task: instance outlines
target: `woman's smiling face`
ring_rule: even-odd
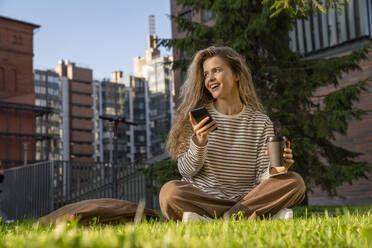
[[[238,95],[237,79],[238,80],[226,62],[221,57],[215,56],[209,58],[204,61],[203,66],[204,80],[204,84],[215,100],[219,98],[224,99],[231,97]]]

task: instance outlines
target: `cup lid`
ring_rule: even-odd
[[[285,136],[275,135],[277,136],[273,136],[267,137],[266,142],[266,143],[269,142],[278,142],[287,141],[286,137]]]

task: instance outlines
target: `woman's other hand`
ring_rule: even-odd
[[[283,157],[284,157],[286,165],[285,166],[277,167],[271,167],[270,170],[270,174],[274,174],[286,172],[294,163],[295,162],[293,159],[292,149],[290,147],[290,141],[288,141],[286,142],[286,146],[284,149]],[[266,155],[268,155],[268,152],[266,152]]]
[[[217,125],[215,121],[216,120],[214,120],[206,125],[205,124],[209,119],[209,117],[205,117],[203,120],[198,123],[196,122],[191,113],[190,111],[189,114],[189,120],[193,128],[195,135],[193,138],[194,143],[199,146],[204,146],[207,144],[208,140],[208,134],[215,129],[216,129]]]

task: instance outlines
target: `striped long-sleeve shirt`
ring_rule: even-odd
[[[196,187],[213,196],[225,199],[233,199],[245,195],[262,181],[269,177],[269,158],[265,155],[266,149],[265,141],[267,137],[274,135],[273,125],[268,116],[258,111],[252,111],[248,107],[244,106],[241,112],[235,115],[225,115],[217,111],[212,103],[206,106],[206,108],[217,123],[218,129],[208,135],[208,144],[203,147],[195,145],[191,136],[188,150],[183,154],[178,157],[178,168],[183,178],[182,180],[190,182]]]

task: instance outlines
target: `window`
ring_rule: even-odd
[[[60,84],[60,80],[59,77],[53,76],[48,76],[48,81],[51,82],[55,83]]]
[[[53,95],[53,96],[57,95],[57,94],[56,90],[52,88],[48,88],[48,94]]]
[[[145,87],[144,86],[144,82],[141,80],[137,80],[136,83],[136,87],[141,88]]]
[[[40,87],[40,86],[36,89],[34,90],[38,92],[37,93],[45,94],[46,92],[46,88],[44,87]]]
[[[212,11],[211,10],[207,10],[203,9],[202,12],[202,22],[207,22],[213,19],[214,19],[214,15]]]
[[[140,153],[142,154],[146,153],[146,147],[142,146],[140,148]]]
[[[34,80],[39,81],[40,81],[40,74],[34,74]]]
[[[179,14],[179,17],[183,18],[189,21],[193,20],[192,19],[192,15],[191,10],[187,10]]]
[[[191,10],[187,10],[179,14],[179,17],[187,20],[188,21],[192,21],[192,12]],[[182,32],[185,30],[181,27],[179,27],[179,31]]]

